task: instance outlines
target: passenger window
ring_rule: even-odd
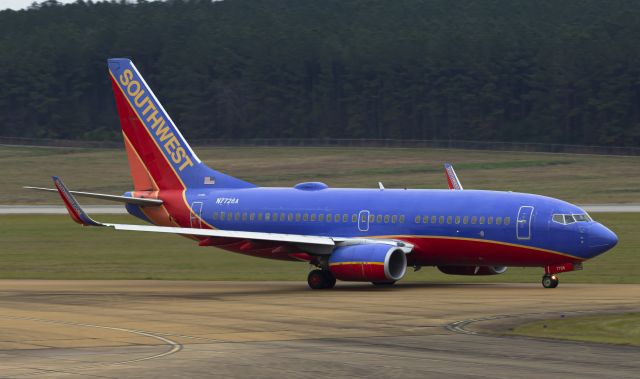
[[[372,223],[374,222],[374,215],[369,215],[369,222]]]
[[[447,216],[447,224],[452,224],[452,216]]]
[[[384,223],[389,223],[389,215],[385,215],[384,218]]]
[[[434,224],[436,223],[436,216],[431,216],[431,223]]]
[[[497,217],[496,219],[496,223],[497,225],[501,225],[502,223],[502,217]]]
[[[258,221],[262,221],[263,217],[263,215],[261,212],[257,214],[257,217]]]
[[[287,221],[289,221],[289,222],[293,221],[293,215],[292,213],[288,213],[287,217]]]
[[[421,218],[419,217],[421,216],[415,216],[415,223],[420,223]]]
[[[255,213],[253,212],[251,212],[249,216],[250,221],[254,221],[255,219]]]
[[[227,217],[228,221],[232,221],[233,219],[233,213],[231,212],[227,212]]]
[[[479,219],[479,224],[484,224],[485,222],[485,216],[481,216]]]
[[[308,213],[304,213],[303,216],[303,221],[305,221],[305,222],[309,220],[309,216]]]
[[[468,216],[464,216],[463,219],[463,224],[466,224],[464,225],[468,224],[469,218]]]
[[[348,223],[348,214],[343,214],[342,221],[344,223]]]
[[[455,222],[456,224],[460,224],[460,216],[456,216],[455,218]]]
[[[314,213],[312,213],[310,217],[311,222],[315,222],[317,218],[317,215]]]
[[[489,216],[487,220],[487,222],[489,225],[493,224],[493,216]]]
[[[237,212],[235,214],[235,221],[239,221],[240,219],[240,214],[241,213]]]
[[[271,214],[267,212],[266,214],[265,212],[265,221],[270,221],[271,217]]]
[[[244,212],[242,214],[242,221],[246,221],[247,219],[247,214],[248,213]]]
[[[382,223],[382,215],[378,214],[376,217],[376,222],[378,223]]]
[[[351,221],[352,223],[356,223],[357,221],[357,216],[356,214],[352,214],[352,218]]]
[[[318,216],[318,220],[319,222],[323,222],[324,220],[324,214],[319,214]]]
[[[334,222],[339,223],[341,218],[340,219],[340,215],[339,214],[335,214],[334,217]]]
[[[296,213],[295,218],[296,222],[302,221],[301,220],[301,215],[300,213]]]
[[[391,222],[395,224],[396,222],[397,224],[397,215],[392,215],[391,220]]]
[[[280,221],[283,222],[284,222],[286,218],[286,214],[284,213],[280,213]]]
[[[425,223],[425,224],[429,222],[429,216],[423,216],[423,223]]]
[[[505,225],[510,225],[510,217],[505,217],[504,222]]]
[[[272,221],[278,222],[276,221],[278,221],[278,213],[275,213],[275,211],[272,215]]]
[[[213,214],[213,220],[215,220],[213,221],[218,220],[218,214],[219,213],[215,212]]]
[[[400,215],[399,222],[400,223],[404,223],[405,221],[405,217],[404,215]]]
[[[331,222],[332,220],[332,216],[331,214],[327,214],[326,217],[326,222]]]
[[[226,218],[226,214],[223,212],[220,213],[220,218],[221,220],[225,220]]]
[[[477,216],[472,216],[471,220],[471,224],[476,224],[477,222]]]
[[[444,216],[439,216],[439,224],[444,224]]]

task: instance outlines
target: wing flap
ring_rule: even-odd
[[[113,224],[105,223],[104,226],[112,227],[117,230],[164,233],[212,237],[229,238],[268,241],[286,242],[286,243],[334,246],[335,243],[331,237],[273,233],[238,231],[174,227],[166,227],[143,225],[121,224]]]

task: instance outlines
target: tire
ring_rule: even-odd
[[[324,288],[330,289],[334,288],[336,283],[336,279],[330,271],[324,270],[321,272],[324,274],[326,283],[326,287]]]
[[[542,284],[544,288],[555,288],[559,285],[559,281],[558,278],[550,275],[544,275],[542,279]]]
[[[308,276],[308,284],[311,289],[321,289],[328,288],[328,285],[326,276],[322,270],[312,270]]]

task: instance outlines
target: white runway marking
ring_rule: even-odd
[[[8,316],[0,315],[0,318],[46,323],[69,326],[93,328],[117,331],[135,334],[159,340],[171,348],[168,351],[150,356],[122,361],[101,363],[91,363],[84,365],[74,367],[74,369],[91,367],[95,366],[118,365],[122,365],[145,361],[161,358],[182,351],[183,345],[177,342],[147,331],[105,326],[81,323],[77,323],[64,321],[43,319],[28,317]]]

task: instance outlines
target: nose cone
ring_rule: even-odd
[[[589,257],[593,257],[603,253],[609,250],[615,246],[618,242],[618,238],[616,234],[602,224],[596,223],[589,231],[588,243],[589,253]]]

